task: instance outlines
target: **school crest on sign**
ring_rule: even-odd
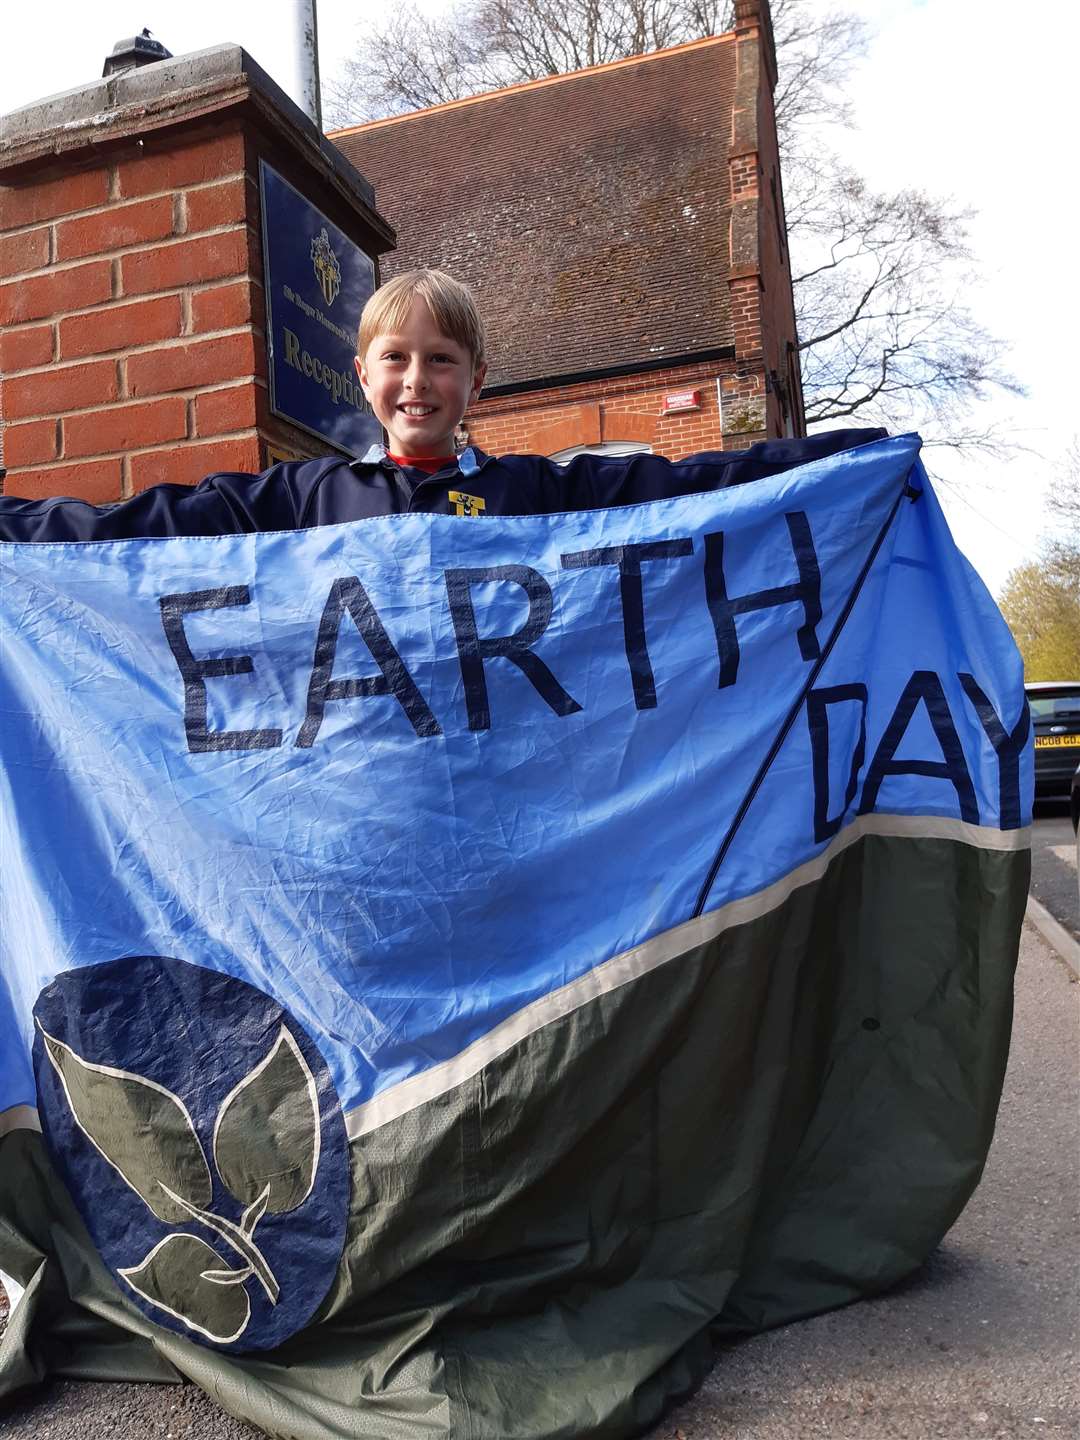
[[[314,271],[327,305],[331,306],[340,291],[341,283],[341,267],[330,243],[327,231],[324,226],[319,235],[313,238],[311,246],[311,257]]]

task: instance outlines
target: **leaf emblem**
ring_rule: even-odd
[[[135,1073],[86,1061],[69,1046],[42,1031],[45,1050],[60,1079],[75,1122],[99,1152],[161,1221],[172,1224],[188,1221],[192,1208],[209,1206],[212,1196],[212,1180],[205,1156],[186,1106],[170,1090]]]
[[[318,1165],[320,1146],[320,1118],[316,1082],[293,1036],[284,1025],[269,1053],[244,1077],[222,1103],[215,1126],[213,1148],[217,1169],[232,1195],[248,1208],[262,1206],[273,1215],[295,1210],[310,1195]]]
[[[196,1236],[184,1232],[168,1236],[154,1247],[139,1265],[117,1271],[123,1280],[143,1298],[207,1338],[218,1343],[237,1341],[247,1327],[251,1312],[250,1300],[242,1282],[251,1274],[250,1266],[236,1271],[228,1269],[214,1249]]]

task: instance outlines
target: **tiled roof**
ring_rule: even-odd
[[[397,230],[399,248],[381,259],[383,279],[420,264],[443,268],[472,285],[478,296],[489,334],[489,387],[712,350],[732,343],[727,284],[729,200],[727,157],[731,139],[735,47],[725,35],[337,132],[333,140],[374,187],[378,209]]]

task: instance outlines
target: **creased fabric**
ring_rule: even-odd
[[[727,491],[596,511],[515,517],[402,514],[288,533],[4,546],[0,555],[2,758],[0,1041],[0,1268],[27,1288],[0,1347],[0,1394],[53,1373],[193,1380],[272,1435],[519,1437],[637,1434],[702,1378],[716,1338],[780,1323],[879,1291],[921,1264],[976,1185],[990,1141],[1008,1044],[1012,978],[1027,882],[1032,763],[1020,659],[990,596],[955,549],[910,436],[881,440]]]

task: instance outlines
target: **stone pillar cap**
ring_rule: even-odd
[[[10,183],[9,177],[38,172],[43,162],[77,157],[79,152],[96,152],[107,143],[162,131],[240,106],[255,114],[347,198],[386,250],[395,245],[394,231],[376,209],[372,187],[343,154],[241,46],[223,45],[192,53],[135,65],[80,87],[42,99],[0,116],[0,183]]]
[[[118,72],[144,65],[172,58],[172,53],[160,42],[153,38],[149,29],[144,28],[141,34],[116,42],[111,53],[105,60],[102,74],[103,78]]]

